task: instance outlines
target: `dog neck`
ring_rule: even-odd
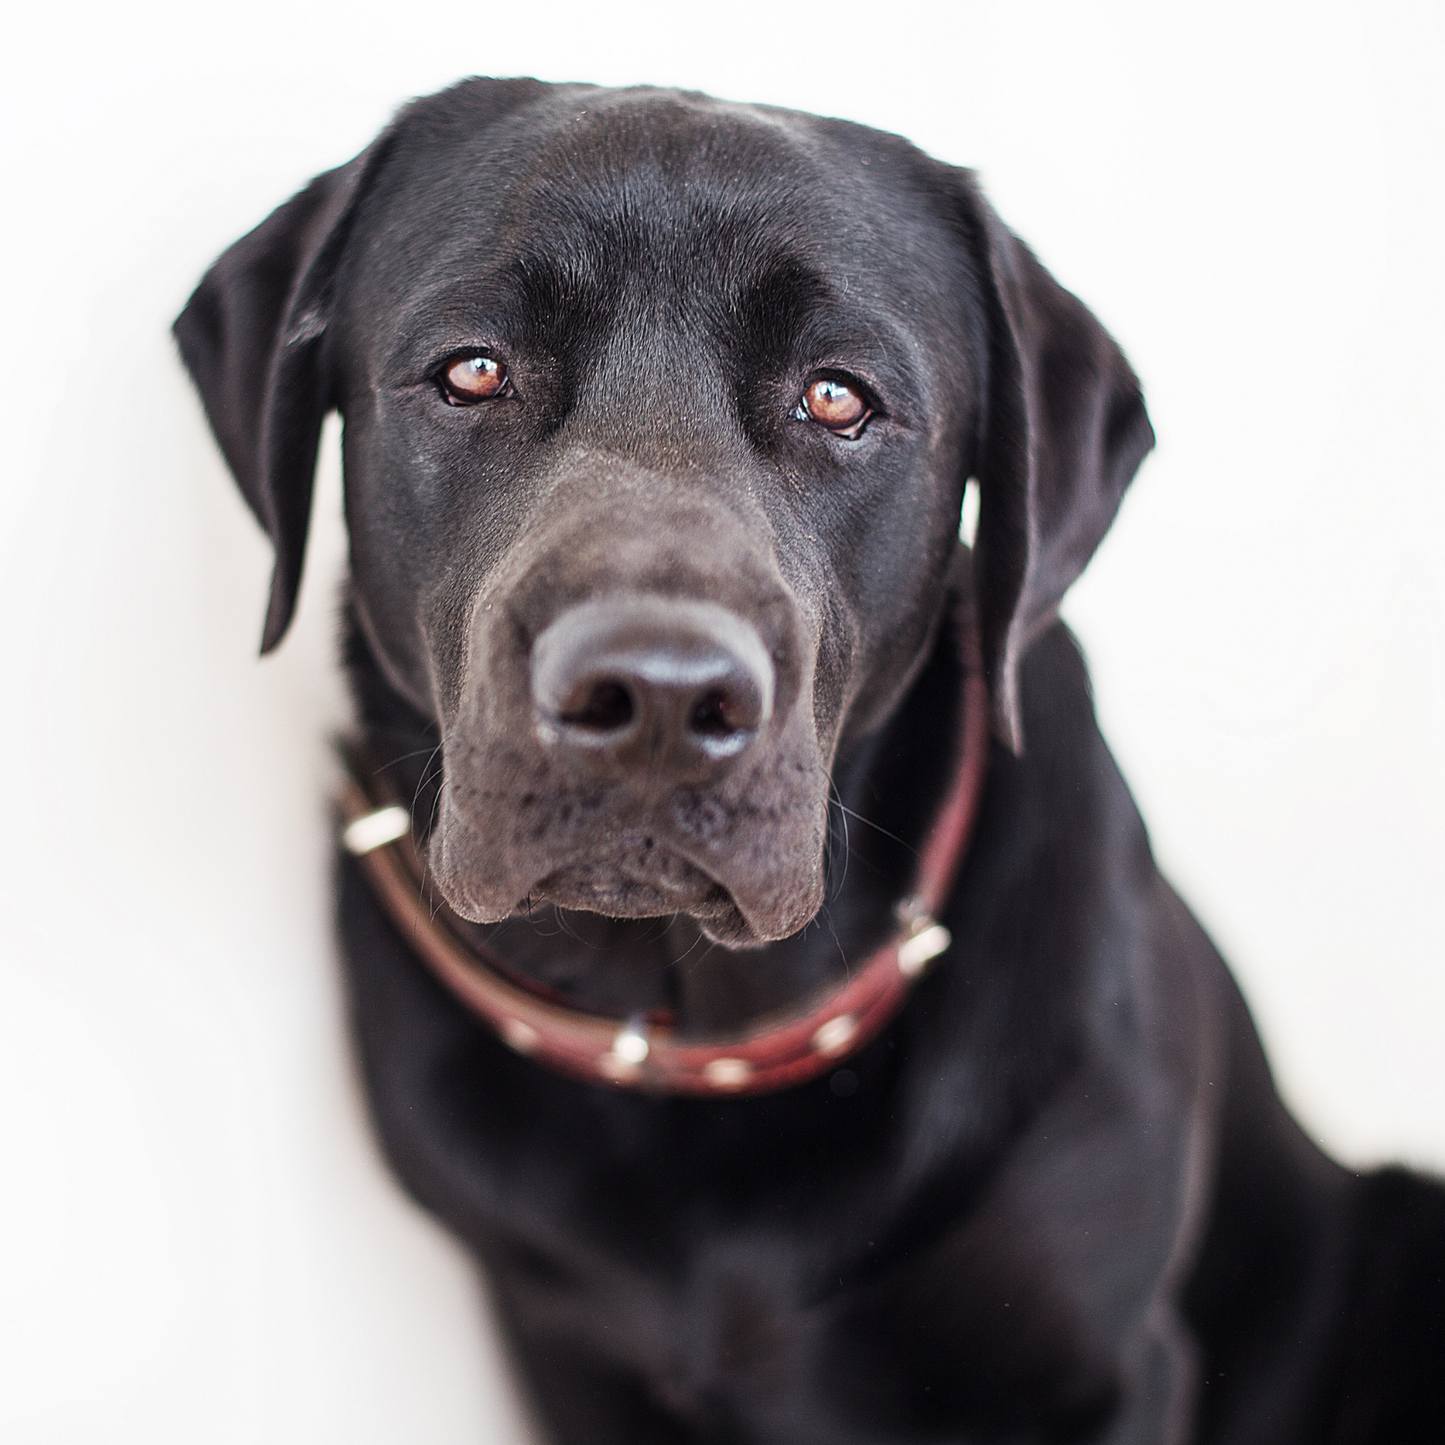
[[[927,658],[881,731],[841,747],[832,771],[825,904],[814,921],[793,937],[751,951],[732,950],[709,941],[692,919],[616,919],[544,906],[485,927],[453,920],[463,939],[501,960],[514,980],[578,1010],[621,1018],[665,1018],[681,1032],[702,1035],[735,1031],[843,983],[896,929],[895,906],[915,882],[921,847],[954,775],[965,711],[965,614],[959,598],[951,597]],[[408,799],[422,839],[435,812],[440,783],[440,736],[435,723],[416,712],[385,680],[351,608],[347,608],[346,659],[370,764],[392,795]]]

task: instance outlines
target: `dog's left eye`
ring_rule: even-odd
[[[447,363],[437,378],[444,399],[455,405],[468,405],[510,394],[510,380],[505,365],[498,359],[485,352],[455,357]]]
[[[824,376],[811,381],[793,415],[797,420],[812,421],[847,440],[857,440],[876,411],[860,385],[839,376]]]

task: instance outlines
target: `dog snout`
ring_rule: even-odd
[[[595,768],[665,782],[696,781],[732,763],[753,744],[772,716],[775,687],[773,662],[756,630],[745,619],[717,604],[635,594],[592,601],[568,608],[541,633],[532,648],[531,681],[539,734],[547,745],[579,756]]]

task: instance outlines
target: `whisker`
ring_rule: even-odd
[[[435,821],[436,811],[440,801],[440,791],[434,801],[431,815],[424,833],[419,833],[416,828],[415,815],[418,800],[433,765],[442,750],[440,743],[431,751],[432,756],[428,759],[416,788],[409,811],[412,816],[412,831],[414,840],[419,843],[421,838],[430,833]],[[432,876],[423,854],[423,865],[418,894],[419,899],[425,896],[431,908],[431,914],[433,921],[441,905],[436,902]]]
[[[373,769],[373,776],[379,776],[383,773],[411,759],[427,753],[435,754],[439,749],[441,744],[430,747],[424,747],[401,755]]]
[[[430,752],[430,756],[423,768],[414,792],[410,810],[414,816],[422,790],[427,786],[430,779],[433,766],[442,750],[442,745],[438,744]],[[434,815],[428,826],[428,832],[434,819]]]
[[[834,894],[835,898],[840,895],[846,878],[851,854],[847,815],[848,811],[837,797],[837,788],[830,780],[830,786],[839,809],[839,819],[842,827],[843,841],[843,863],[841,875],[838,879]]]
[[[842,813],[912,852],[916,854],[918,850],[902,838],[843,803],[840,792],[830,772],[826,777],[830,803],[836,805]],[[823,771],[819,766],[818,771]]]
[[[566,936],[571,938],[580,945],[595,952],[602,953],[610,951],[608,945],[595,943],[582,936],[577,930],[575,926],[569,924],[560,906],[553,904],[553,913],[561,932]]]
[[[836,788],[835,791],[835,800],[840,811],[915,854],[918,850],[902,838],[872,821],[854,810],[848,808],[841,801],[836,799]]]
[[[825,904],[820,915],[823,923],[832,937],[844,966],[845,978],[851,978],[851,966],[845,951],[831,921],[831,909]]]
[[[714,942],[709,942],[708,946],[701,955],[690,964],[688,971],[693,972],[700,968],[710,954],[718,945]],[[705,937],[700,933],[697,941],[701,941]],[[680,964],[683,959],[679,959]]]
[[[701,932],[698,932],[692,941],[682,953],[676,957],[673,961],[674,966],[679,966],[687,959],[688,955],[697,947],[699,943],[703,942],[705,937]]]

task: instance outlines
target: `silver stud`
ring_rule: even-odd
[[[829,1056],[841,1053],[848,1047],[856,1035],[858,1026],[856,1018],[849,1014],[842,1014],[828,1020],[817,1029],[812,1038],[812,1047],[816,1052]]]
[[[638,1066],[645,1061],[650,1051],[649,1043],[641,1029],[636,1023],[629,1023],[615,1036],[612,1047],[613,1054],[623,1061]]]
[[[721,1057],[709,1061],[704,1067],[704,1075],[709,1083],[718,1089],[730,1089],[740,1087],[751,1078],[753,1071],[752,1063],[744,1059],[733,1057]]]
[[[598,1059],[599,1071],[606,1077],[616,1082],[625,1082],[635,1078],[650,1052],[650,1046],[640,1026],[635,1022],[630,1022],[614,1036],[611,1050]]]
[[[399,805],[390,805],[363,815],[354,820],[342,831],[341,840],[343,847],[354,856],[362,856],[407,836],[411,829],[411,818],[407,809]]]
[[[912,978],[919,976],[930,962],[949,948],[951,944],[951,934],[945,926],[924,918],[917,929],[899,945],[897,957],[899,970],[907,977]]]
[[[537,1030],[520,1019],[508,1017],[504,1019],[500,1025],[500,1031],[503,1041],[516,1052],[523,1055],[529,1055],[535,1050],[540,1041],[540,1036]]]

